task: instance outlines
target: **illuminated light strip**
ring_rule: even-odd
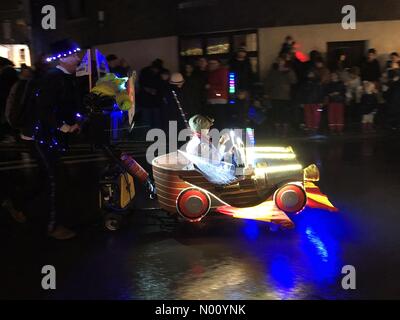
[[[65,57],[72,54],[80,51],[81,49],[79,48],[78,48],[74,49],[74,50],[63,53],[61,53],[57,55],[52,56],[47,58],[46,61],[49,62],[53,61],[62,57]]]
[[[266,173],[272,173],[281,172],[294,171],[301,170],[303,169],[302,165],[298,164],[292,164],[292,165],[272,166],[264,168],[255,168],[255,174],[258,175],[262,175]]]
[[[262,158],[269,159],[295,159],[296,157],[296,155],[292,153],[255,153],[253,156],[253,158],[258,159],[264,159]]]
[[[254,149],[255,143],[254,130],[250,128],[246,128],[246,143],[247,147],[245,149],[245,153],[247,164],[250,165],[254,166]]]
[[[249,141],[252,147],[253,149],[255,144],[254,130],[250,128],[246,128],[246,132],[250,141]]]
[[[253,148],[254,152],[279,152],[286,153],[293,152],[292,148],[290,147],[255,147]]]
[[[229,74],[229,93],[231,94],[235,94],[236,92],[236,77],[235,73],[231,72]]]

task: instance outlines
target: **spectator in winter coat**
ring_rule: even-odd
[[[338,52],[336,61],[334,63],[330,68],[332,72],[336,72],[338,74],[340,81],[341,79],[345,84],[349,77],[349,68],[347,56],[344,52]]]
[[[291,54],[294,46],[295,42],[292,36],[286,36],[285,40],[281,47],[281,49],[279,53],[279,56],[287,54]]]
[[[160,72],[160,79],[159,90],[158,92],[159,98],[162,102],[160,108],[160,128],[166,132],[168,133],[169,129],[170,112],[166,98],[167,97],[171,94],[171,88],[170,81],[171,75],[169,71],[170,70],[165,69],[161,71]]]
[[[331,81],[326,85],[325,90],[325,95],[327,99],[328,107],[328,120],[330,132],[334,134],[335,133],[342,134],[344,125],[344,109],[345,97],[346,89],[344,84],[339,78],[338,73],[331,73]]]
[[[193,65],[189,64],[185,64],[183,72],[183,76],[185,81],[183,88],[183,107],[189,118],[193,115],[201,113],[203,108],[203,104],[205,93],[205,85],[203,80],[199,74],[195,72]]]
[[[391,61],[389,67],[387,68],[385,73],[383,77],[388,81],[392,81],[394,77],[396,77],[398,74],[400,67],[400,62],[396,61]]]
[[[187,127],[186,122],[188,118],[183,105],[183,88],[185,81],[181,73],[172,73],[169,82],[168,86],[164,92],[163,100],[165,105],[164,109],[167,115],[168,121],[176,121],[178,128],[178,132],[186,128]]]
[[[387,87],[384,93],[384,97],[386,101],[387,106],[387,110],[389,118],[389,123],[392,129],[400,129],[400,70],[397,70],[397,74],[394,74],[393,79],[389,82]]]
[[[18,80],[18,75],[16,71],[13,66],[13,63],[9,60],[5,58],[0,57],[0,140],[4,139],[4,136],[12,133],[10,126],[6,123],[5,118],[5,110],[7,98],[12,87]]]
[[[209,70],[207,87],[207,100],[209,107],[209,114],[215,119],[218,129],[225,128],[226,107],[228,100],[228,69],[220,64],[222,63],[217,59],[214,58],[209,60],[208,66]]]
[[[378,105],[377,91],[374,83],[366,81],[363,84],[363,94],[361,98],[362,122],[362,129],[364,133],[368,133],[373,131],[374,118],[377,111]]]
[[[329,69],[325,66],[324,61],[321,59],[317,59],[315,63],[315,66],[314,71],[317,72],[317,73],[322,85],[329,83],[330,79],[330,73]]]
[[[230,71],[235,73],[236,77],[236,91],[249,91],[253,80],[253,73],[251,67],[250,62],[247,56],[247,52],[244,47],[240,47],[236,53],[235,57],[230,61],[229,65],[230,67]]]
[[[160,123],[162,102],[161,85],[162,84],[160,74],[162,70],[162,65],[158,62],[157,58],[151,65],[146,67],[142,69],[140,73],[138,82],[139,82],[138,102],[138,106],[142,111],[143,117],[144,122],[152,128],[159,128],[161,124]]]
[[[271,101],[273,111],[276,134],[286,136],[288,131],[288,124],[290,123],[291,115],[291,89],[297,80],[294,71],[287,67],[285,62],[282,58],[278,58],[278,62],[274,63],[266,79],[266,92]]]
[[[389,59],[386,63],[386,71],[391,68],[393,62],[394,63],[400,63],[400,55],[396,52],[392,52],[390,55],[390,61]]]
[[[358,67],[352,67],[349,72],[349,76],[347,81],[345,82],[346,88],[346,105],[349,110],[348,114],[349,118],[349,122],[359,122],[359,116],[360,114],[358,106],[360,102],[362,93],[362,84],[360,76],[360,71]]]
[[[311,133],[316,133],[319,128],[320,124],[321,114],[321,110],[323,102],[323,92],[321,82],[317,72],[313,70],[310,70],[307,75],[306,80],[300,85],[298,96],[299,102],[303,105],[304,109],[304,114],[306,129]]]
[[[376,57],[377,56],[376,51],[375,49],[369,49],[367,57],[367,60],[362,64],[361,71],[361,77],[362,81],[369,81],[378,84],[379,80],[381,76],[380,66],[378,61]]]
[[[347,104],[355,103],[359,103],[361,98],[362,90],[362,84],[360,76],[360,71],[358,67],[352,67],[349,72],[349,77],[347,81],[345,82],[346,88],[346,100]]]
[[[202,88],[201,95],[201,101],[202,111],[206,112],[205,108],[207,104],[207,90],[206,88],[208,80],[208,61],[205,57],[201,57],[196,60],[195,64],[195,68],[193,74],[198,78]]]
[[[301,78],[298,80],[301,82],[306,81],[309,73],[310,71],[314,71],[317,62],[322,60],[322,55],[319,51],[315,50],[312,50],[309,54],[309,59],[308,61],[303,63]]]
[[[249,101],[251,88],[253,81],[253,73],[246,49],[244,47],[240,47],[236,53],[234,58],[229,62],[230,68],[230,72],[234,73],[236,77],[236,97],[234,105],[233,104],[234,111],[231,118],[233,125],[240,127],[244,127],[247,119],[247,114],[249,106]]]

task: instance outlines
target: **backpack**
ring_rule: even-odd
[[[34,118],[35,110],[36,92],[38,88],[37,80],[19,80],[11,89],[7,99],[5,112],[5,116],[7,121],[12,128],[17,129],[21,129],[30,124],[29,122]]]

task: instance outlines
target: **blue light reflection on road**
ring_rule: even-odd
[[[250,221],[245,221],[243,231],[246,239],[251,247],[250,252],[264,265],[266,286],[273,289],[278,299],[302,298],[307,297],[309,291],[318,292],[325,297],[329,298],[330,294],[328,287],[334,288],[340,285],[341,271],[343,264],[341,260],[341,244],[345,239],[344,222],[338,213],[333,213],[322,210],[306,209],[300,215],[295,217],[296,229],[288,231],[280,231],[276,233],[268,233],[268,227],[265,223]],[[263,244],[263,236],[272,238],[272,242],[268,240],[268,246]]]

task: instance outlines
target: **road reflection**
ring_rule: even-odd
[[[296,218],[297,228],[290,231],[280,231],[271,233],[265,223],[250,221],[242,221],[235,225],[227,220],[219,236],[211,232],[209,236],[168,239],[145,246],[135,261],[132,281],[132,297],[144,299],[311,299],[332,299],[340,297],[343,291],[340,286],[341,280],[341,269],[344,264],[341,257],[343,245],[346,245],[346,233],[341,228],[343,223],[340,214],[308,209]]]

